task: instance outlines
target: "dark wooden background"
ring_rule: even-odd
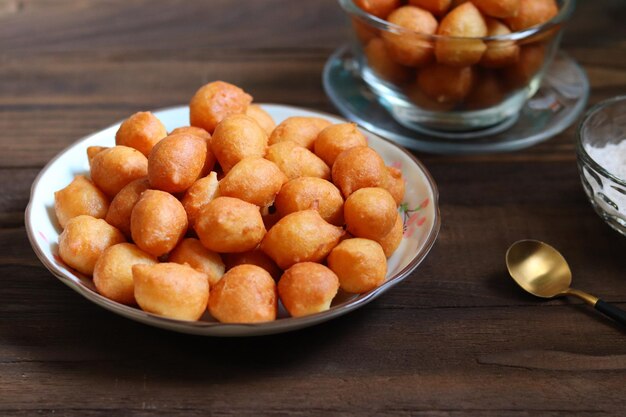
[[[410,278],[370,305],[347,316],[313,328],[277,336],[243,339],[214,339],[174,334],[131,322],[92,305],[56,280],[38,261],[28,243],[22,220],[31,182],[46,162],[67,145],[136,111],[185,103],[199,85],[220,78],[243,86],[260,102],[286,103],[334,112],[321,87],[320,76],[325,59],[348,37],[348,25],[335,0],[165,1],[131,0],[0,0],[0,416],[286,415],[518,416],[549,415],[619,416],[626,412],[626,332],[575,300],[540,302],[520,292],[507,277],[503,257],[508,244],[522,238],[544,239],[560,249],[571,264],[576,285],[626,308],[626,239],[609,229],[593,212],[582,191],[575,162],[574,127],[545,144],[515,153],[466,157],[420,155],[440,186],[443,227],[432,253]],[[586,68],[592,85],[590,104],[626,92],[626,3],[622,0],[580,1],[562,47]]]

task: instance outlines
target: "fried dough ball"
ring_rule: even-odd
[[[64,262],[72,268],[86,275],[92,275],[97,260],[104,250],[110,246],[120,243],[125,242],[125,238],[121,232],[101,219],[97,219],[87,215],[80,215],[69,220],[66,224],[65,228],[59,237],[58,247],[59,255]]]
[[[519,6],[516,14],[504,20],[513,31],[519,31],[542,24],[548,21],[558,14],[559,10],[555,0],[519,0]]]
[[[225,118],[231,115],[240,114],[244,114],[252,101],[252,97],[236,86],[222,81],[216,81],[207,84],[200,88],[191,99],[190,106],[190,125],[200,127],[212,134],[218,124]]]
[[[260,248],[277,263],[281,269],[287,269],[296,263],[308,261],[319,262],[323,260],[337,243],[344,232],[342,228],[334,226],[324,221],[316,210],[304,210],[289,214],[277,222],[267,233],[261,244]]]
[[[369,41],[379,36],[380,31],[377,28],[373,27],[357,18],[351,18],[352,27],[357,38],[363,45],[367,45]]]
[[[211,134],[205,130],[201,128],[192,126],[186,126],[184,127],[180,127],[173,130],[169,135],[182,134],[190,134],[194,136],[199,137],[205,140],[207,148],[206,153],[205,163],[200,176],[203,177],[209,174],[213,169],[216,162],[216,159],[211,147]]]
[[[167,136],[167,130],[161,121],[150,112],[137,112],[124,121],[120,126],[115,137],[116,145],[127,146],[138,150],[147,157],[155,144]]]
[[[350,195],[346,200],[344,206],[344,216],[346,223],[348,232],[357,237],[359,237],[377,240],[388,234],[391,230],[396,220],[397,208],[395,201],[389,192],[384,188],[361,188]]]
[[[206,205],[200,212],[196,220],[194,227],[203,245],[210,250],[221,253],[228,252],[245,252],[254,249],[262,240],[266,232],[260,212],[259,207],[250,203],[231,197],[218,197]]]
[[[385,254],[380,244],[372,240],[359,238],[353,238],[344,240],[332,250],[328,258],[328,266],[339,278],[340,287],[345,291],[352,293],[364,293],[376,288],[386,281],[387,265]]]
[[[443,16],[448,10],[451,4],[451,0],[409,0],[409,4],[413,6],[419,7],[426,10],[430,12],[436,16]]]
[[[367,63],[371,70],[383,79],[389,82],[399,84],[407,82],[411,77],[412,73],[411,69],[395,62],[390,56],[382,38],[375,37],[369,41],[364,49],[364,52],[367,59]]]
[[[178,243],[187,231],[188,223],[186,213],[181,203],[171,194],[157,190],[146,190],[142,194],[132,210],[131,217],[131,234],[134,242],[139,248],[152,255],[159,257],[171,251]]]
[[[193,226],[201,209],[218,196],[219,185],[216,172],[211,172],[208,176],[198,179],[185,193],[181,201],[187,214],[189,225]]]
[[[312,177],[300,177],[288,181],[281,189],[276,198],[275,205],[278,215],[282,217],[294,212],[311,209],[317,210],[322,218],[327,222],[336,226],[343,226],[343,199],[338,188],[328,181],[320,178]]]
[[[147,176],[148,166],[148,161],[146,157],[136,149],[124,146],[117,146],[104,150],[98,153],[93,157],[91,167],[91,177],[93,182],[105,193],[110,197],[114,197],[124,186],[133,181]]]
[[[228,271],[236,266],[246,264],[251,265],[255,265],[262,268],[272,276],[274,280],[279,281],[282,271],[271,258],[264,253],[264,252],[257,248],[251,251],[239,253],[233,253],[223,254],[223,258]]]
[[[175,134],[166,137],[155,145],[148,159],[148,178],[153,188],[172,193],[184,192],[200,177],[205,163],[207,148],[205,140],[196,136],[187,134]]]
[[[545,59],[546,51],[544,45],[540,44],[529,44],[521,47],[520,50],[518,62],[515,64],[505,68],[504,73],[505,79],[511,88],[518,88],[527,85],[530,81],[539,71],[542,67]]]
[[[243,159],[236,164],[232,168],[219,183],[219,195],[224,196],[234,197],[261,207],[268,206],[272,204],[276,196],[281,189],[282,185],[287,182],[287,178],[276,164],[266,159],[258,157],[251,157]]]
[[[92,161],[95,156],[96,155],[102,151],[103,151],[110,148],[109,147],[95,146],[89,146],[86,151],[90,168],[91,168],[92,164]]]
[[[286,141],[277,143],[269,147],[265,158],[275,163],[284,174],[290,179],[301,177],[316,177],[326,179],[330,179],[330,168],[316,155],[305,147],[299,146],[295,143],[290,141]]]
[[[386,19],[389,14],[395,9],[401,5],[401,0],[355,0],[354,3],[360,8],[368,13],[373,15],[382,19]]]
[[[333,182],[341,191],[345,199],[355,191],[361,188],[370,187],[385,187],[388,180],[388,172],[384,162],[380,156],[372,149],[366,146],[349,148],[338,155],[332,168],[332,176]]]
[[[470,2],[466,2],[455,8],[444,17],[440,23],[437,33],[438,35],[465,38],[475,38],[487,36],[487,27],[484,19],[479,10]],[[487,47],[483,41],[479,39],[441,39],[436,42],[435,53],[438,62],[447,65],[459,67],[466,67],[479,62]]]
[[[131,182],[124,187],[120,191],[111,202],[107,213],[105,219],[108,223],[117,228],[128,237],[131,237],[131,216],[132,210],[143,192],[150,188],[149,182],[145,177]]]
[[[300,317],[317,313],[328,310],[333,299],[337,293],[339,286],[339,280],[335,273],[325,266],[318,263],[308,262],[302,262],[294,265],[283,274],[278,284],[278,294],[283,304],[292,317]]]
[[[381,238],[376,240],[381,246],[387,258],[391,257],[402,241],[403,235],[403,220],[401,215],[397,212],[396,220],[390,232],[386,235]]]
[[[325,128],[331,125],[330,121],[316,117],[304,117],[294,116],[286,119],[275,128],[269,138],[268,143],[270,146],[280,142],[289,141],[293,142],[300,146],[304,147],[310,150],[313,150],[313,144],[320,132]]]
[[[479,109],[493,106],[501,102],[504,98],[505,90],[499,77],[491,72],[484,71],[478,78],[473,89],[466,99],[465,104],[466,108],[471,109]]]
[[[260,106],[256,104],[250,104],[245,114],[255,120],[267,134],[269,136],[273,131],[276,126],[276,124],[271,115]]]
[[[516,45],[514,41],[489,41],[487,44],[487,48],[480,61],[481,66],[488,68],[501,68],[512,64],[518,61],[519,55],[519,46]],[[510,29],[507,26],[496,19],[486,18],[485,21],[487,25],[488,32],[488,36],[493,36],[506,35],[511,33]]]
[[[133,244],[129,243],[120,243],[109,247],[103,252],[96,262],[93,274],[93,281],[98,292],[102,295],[112,300],[123,304],[130,305],[136,304],[134,293],[134,288],[132,270],[132,266],[138,264],[154,265],[158,262],[156,258],[146,253]]]
[[[161,263],[152,265],[145,265],[139,264],[132,267],[134,286],[134,294],[137,302],[141,309],[147,312],[178,320],[196,321],[203,315],[207,308],[209,293],[209,284],[205,274],[197,271],[190,266],[173,263]]]
[[[210,287],[212,287],[221,279],[225,272],[225,266],[220,255],[205,248],[198,239],[192,238],[187,238],[182,240],[170,254],[168,258],[168,262],[188,265],[207,276]]]
[[[412,6],[404,6],[395,10],[389,15],[387,20],[391,23],[407,29],[407,33],[395,33],[388,31],[382,32],[382,37],[390,55],[394,61],[400,64],[411,67],[419,67],[429,63],[432,59],[433,53],[433,46],[431,42],[417,34],[432,35],[436,33],[438,26],[438,22],[430,12],[420,8]],[[416,31],[418,34],[411,33]]]
[[[277,301],[276,286],[274,281],[267,271],[255,265],[239,265],[228,271],[211,291],[208,305],[209,311],[214,318],[223,323],[256,323],[276,320],[277,310]]]
[[[387,170],[389,174],[386,188],[392,196],[397,205],[401,204],[404,198],[406,185],[401,171],[397,168],[388,166]]]
[[[417,82],[418,86],[423,93],[434,101],[441,103],[460,103],[470,92],[474,82],[475,75],[472,67],[453,67],[437,63],[420,71],[418,75]]]
[[[242,114],[230,116],[224,119],[216,128],[213,134],[211,145],[213,152],[225,174],[239,161],[247,157],[263,157],[267,149],[268,137],[266,133],[256,121],[250,117]]]
[[[109,205],[109,200],[107,196],[95,186],[92,182],[82,175],[75,177],[69,185],[62,189],[54,193],[54,208],[57,219],[62,229],[70,219],[79,215],[88,215],[97,218],[105,218]]]
[[[520,4],[520,0],[472,0],[472,2],[483,14],[496,18],[505,18],[515,16],[518,12]]]
[[[416,104],[420,108],[432,111],[444,112],[453,110],[457,104],[454,102],[440,102],[428,96],[423,92],[418,84],[416,78],[416,82],[410,85],[405,91],[405,93],[412,102]]]
[[[337,156],[345,150],[359,146],[367,146],[367,139],[360,131],[355,123],[343,123],[330,126],[321,131],[314,144],[314,153],[319,157],[331,168]]]

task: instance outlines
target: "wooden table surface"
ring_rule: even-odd
[[[159,330],[126,320],[89,303],[55,279],[38,261],[27,240],[22,219],[32,181],[44,164],[67,145],[136,111],[185,103],[201,83],[221,78],[242,86],[261,102],[284,103],[335,112],[322,90],[320,76],[325,59],[348,37],[348,25],[335,0],[174,1],[122,0],[0,0],[0,416],[285,415],[519,416],[548,415],[618,416],[626,413],[626,332],[574,299],[539,302],[517,289],[507,277],[503,256],[509,244],[524,237],[544,240],[559,248],[570,263],[577,286],[626,308],[626,239],[607,227],[588,204],[579,180],[574,150],[574,128],[539,146],[509,154],[462,157],[419,154],[440,187],[443,224],[438,241],[428,258],[409,278],[376,301],[340,319],[302,331],[268,337],[231,339],[193,337]],[[562,47],[586,69],[592,85],[590,104],[626,92],[626,4],[622,0],[580,1]]]

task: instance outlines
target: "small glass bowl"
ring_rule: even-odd
[[[564,23],[572,15],[576,0],[556,0],[560,10],[556,16],[544,24],[509,34],[478,38],[467,38],[422,34],[393,24],[367,13],[350,0],[338,0],[351,19],[354,31],[354,51],[361,77],[378,98],[381,103],[399,123],[411,129],[436,136],[449,138],[474,137],[467,132],[475,131],[477,136],[496,133],[509,127],[515,122],[523,105],[538,90],[543,76],[558,49]]]
[[[615,158],[620,157],[614,153],[613,146],[626,141],[626,96],[619,96],[600,103],[590,109],[584,117],[578,128],[577,146],[578,166],[584,190],[595,211],[614,229],[626,237],[626,178],[619,178],[599,161],[593,158],[598,152],[613,153]],[[622,164],[626,165],[626,160],[622,160]]]

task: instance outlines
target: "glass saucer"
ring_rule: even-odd
[[[571,58],[563,52],[559,52],[545,74],[543,82],[536,94],[526,103],[516,120],[512,120],[505,130],[488,128],[477,138],[474,132],[466,137],[445,138],[432,136],[412,130],[398,123],[387,111],[359,76],[357,68],[350,47],[345,45],[335,51],[326,63],[323,73],[323,83],[326,94],[344,116],[371,131],[410,149],[431,153],[448,154],[470,154],[512,151],[531,146],[544,141],[562,132],[574,122],[585,107],[589,93],[589,82],[583,69]]]

